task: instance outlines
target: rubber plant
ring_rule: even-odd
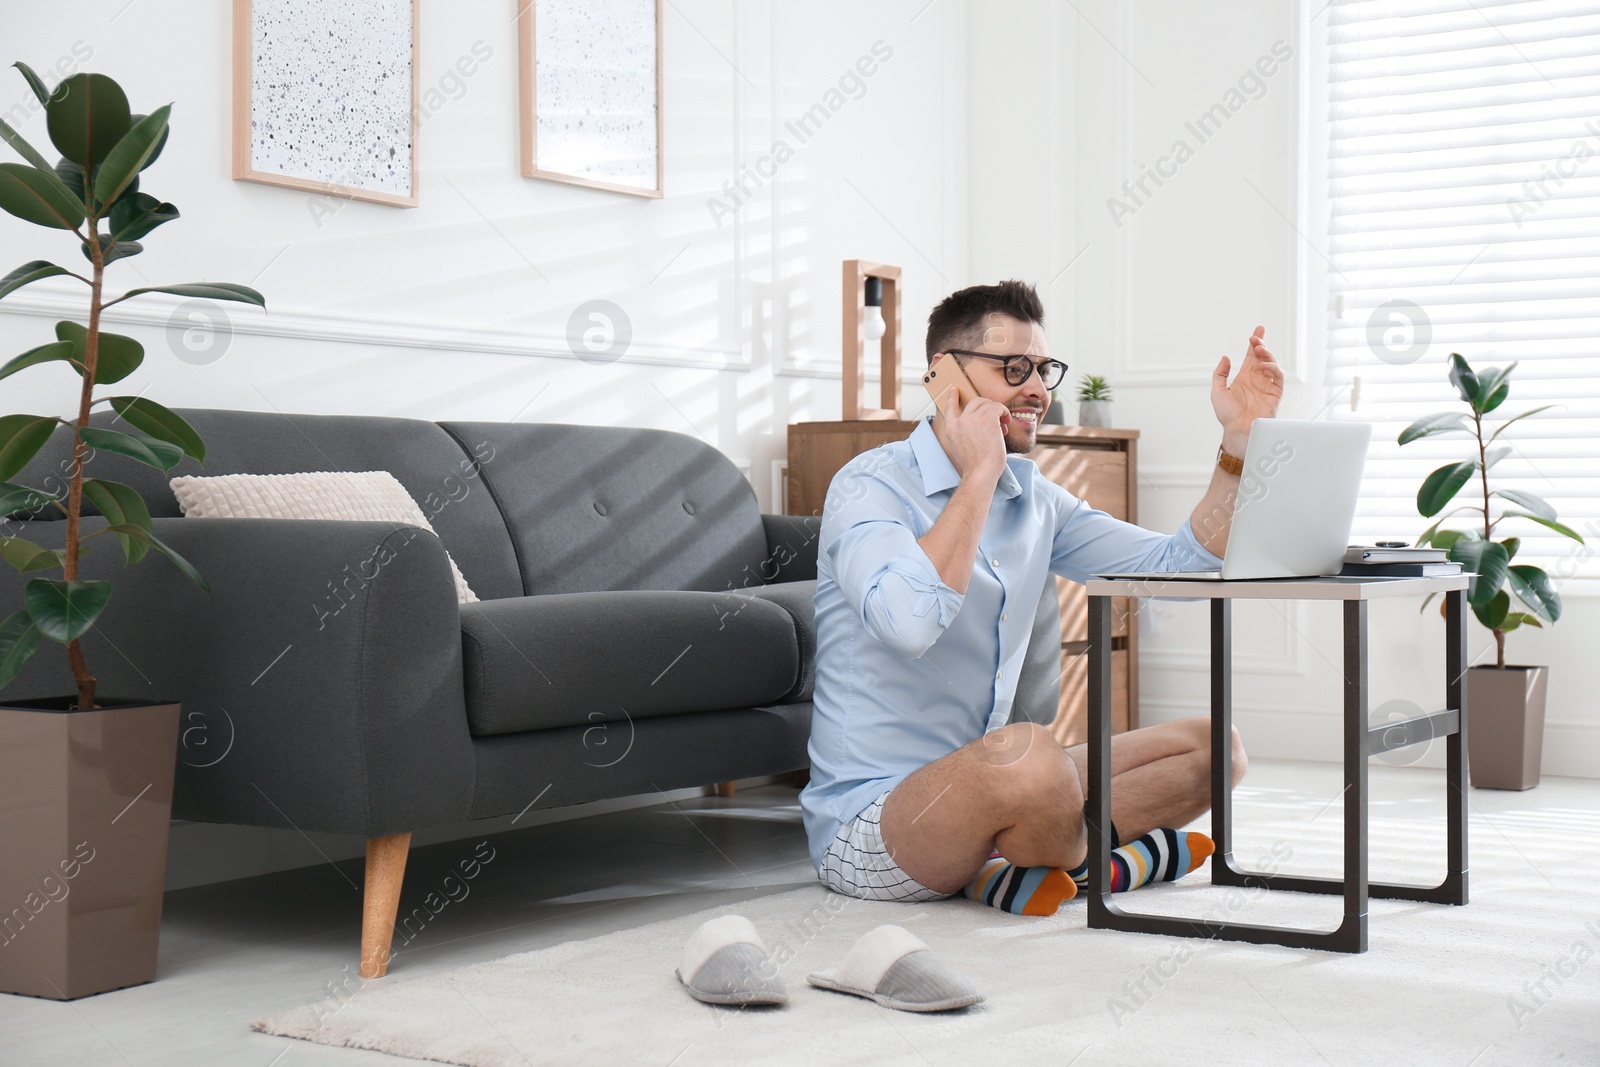
[[[168,473],[185,456],[203,462],[206,450],[198,434],[177,413],[141,395],[94,397],[95,388],[121,382],[141,366],[145,351],[136,339],[101,330],[102,312],[116,304],[151,292],[266,306],[260,293],[228,282],[143,286],[108,299],[104,286],[107,266],[142,252],[141,238],[180,215],[174,206],[139,190],[141,173],[158,160],[169,133],[170,103],[146,115],[132,114],[124,90],[108,76],[80,72],[51,89],[24,63],[16,65],[45,109],[49,139],[62,157],[54,166],[2,119],[0,136],[25,162],[0,162],[0,209],[35,225],[72,234],[90,266],[86,275],[41,259],[26,263],[0,279],[0,299],[31,283],[54,277],[74,278],[88,287],[87,326],[70,320],[56,323],[54,341],[35,347],[0,365],[0,379],[43,364],[66,364],[82,378],[75,419],[29,414],[0,415],[0,517],[52,506],[65,513],[65,547],[53,551],[17,536],[0,537],[0,554],[23,574],[61,570],[61,578],[33,577],[25,583],[22,608],[0,621],[0,686],[10,683],[47,638],[65,645],[77,692],[77,708],[95,709],[96,679],[85,660],[80,642],[107,606],[111,582],[78,577],[86,542],[108,534],[117,540],[128,564],[138,562],[153,550],[167,557],[190,581],[209,594],[209,587],[194,567],[154,536],[149,511],[137,492],[126,485],[84,473],[91,451],[121,455]],[[66,497],[11,482],[56,432],[73,434]],[[128,430],[89,426],[91,409],[105,403]],[[83,535],[81,520],[85,498],[108,520],[105,528]]]
[[[1509,519],[1531,522],[1583,543],[1583,537],[1559,521],[1556,510],[1543,498],[1521,490],[1491,487],[1490,470],[1513,451],[1507,444],[1491,447],[1512,424],[1557,405],[1543,405],[1507,418],[1490,432],[1484,416],[1498,409],[1510,393],[1510,376],[1517,362],[1476,372],[1460,354],[1450,354],[1448,378],[1469,410],[1438,413],[1418,419],[1398,435],[1400,445],[1438,434],[1464,432],[1476,437],[1476,457],[1441,466],[1427,476],[1417,494],[1416,503],[1422,517],[1441,516],[1417,539],[1417,545],[1443,548],[1469,572],[1476,572],[1468,588],[1468,600],[1477,619],[1495,635],[1498,667],[1505,668],[1505,635],[1523,626],[1539,627],[1559,620],[1563,604],[1546,571],[1534,565],[1513,563],[1522,540],[1514,535],[1496,539],[1498,526]],[[1461,530],[1440,528],[1445,521],[1461,512],[1478,512],[1471,527]],[[1443,511],[1476,476],[1479,482],[1474,502]]]

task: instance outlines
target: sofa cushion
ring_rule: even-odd
[[[202,477],[180,475],[169,483],[186,518],[237,518],[312,519],[403,522],[437,534],[422,511],[394,476],[386,471],[314,472],[269,475],[239,474]],[[478,601],[456,564],[446,552],[459,603]]]
[[[481,736],[682,713],[737,709],[782,702],[796,687],[801,671],[800,645],[791,611],[758,596],[690,591],[607,591],[509,598],[461,606],[461,619],[467,714],[471,734]]]
[[[786,695],[785,702],[805,701],[812,698],[815,668],[816,639],[814,601],[817,581],[810,580],[781,583],[744,589],[745,593],[776,604],[789,613],[794,624],[800,652],[801,672],[793,691]]]
[[[522,584],[504,519],[481,478],[482,472],[506,462],[482,436],[453,436],[431,421],[379,416],[311,415],[217,409],[175,409],[202,437],[208,449],[204,466],[186,457],[168,474],[121,456],[102,452],[93,454],[88,473],[128,484],[140,494],[155,517],[178,517],[181,513],[168,481],[169,476],[387,470],[395,476],[420,507],[476,594],[485,598],[521,595]],[[13,482],[55,490],[65,487],[64,473],[70,469],[71,434],[57,433]],[[93,426],[115,428],[116,412],[104,411],[90,416]],[[52,521],[60,512],[46,507],[37,518]]]
[[[495,462],[483,466],[483,479],[501,509],[515,547],[525,594],[641,589],[727,591],[763,583],[767,542],[755,493],[732,461],[695,436],[659,430],[578,425],[442,422],[466,449],[477,443],[493,451]]]

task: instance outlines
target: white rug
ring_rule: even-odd
[[[995,1063],[1134,1064],[1522,1065],[1600,1063],[1600,821],[1592,812],[1553,812],[1537,816],[1472,817],[1472,901],[1466,908],[1376,900],[1370,906],[1370,950],[1359,956],[1086,929],[1081,899],[1048,918],[1012,916],[962,898],[921,904],[866,903],[809,884],[679,918],[410,980],[368,986],[330,1015],[327,1003],[277,1013],[254,1024],[269,1033],[475,1067],[748,1064],[962,1065]],[[917,1016],[808,986],[805,974],[835,963],[862,932],[890,921],[911,930],[986,991],[986,1002],[953,1012]],[[738,1009],[708,1007],[689,998],[673,973],[685,942],[703,920],[732,911],[752,919],[790,990],[788,1006]],[[1127,909],[1333,928],[1339,898],[1210,887],[1207,866],[1178,885],[1145,889],[1118,898]],[[1278,818],[1243,830],[1235,853],[1244,864],[1291,873],[1336,874],[1341,820],[1337,807],[1316,819]],[[1434,882],[1443,865],[1443,823],[1374,818],[1373,878]]]

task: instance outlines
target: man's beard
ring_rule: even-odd
[[[1004,436],[1007,454],[1024,454],[1030,452],[1036,445],[1036,427],[1022,425],[1021,420],[1012,419],[1012,427]]]

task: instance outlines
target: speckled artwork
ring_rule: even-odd
[[[657,189],[657,107],[657,0],[535,0],[535,45],[536,163],[537,169],[589,180],[649,190]]]
[[[251,0],[251,170],[400,197],[413,195],[413,0]]]

